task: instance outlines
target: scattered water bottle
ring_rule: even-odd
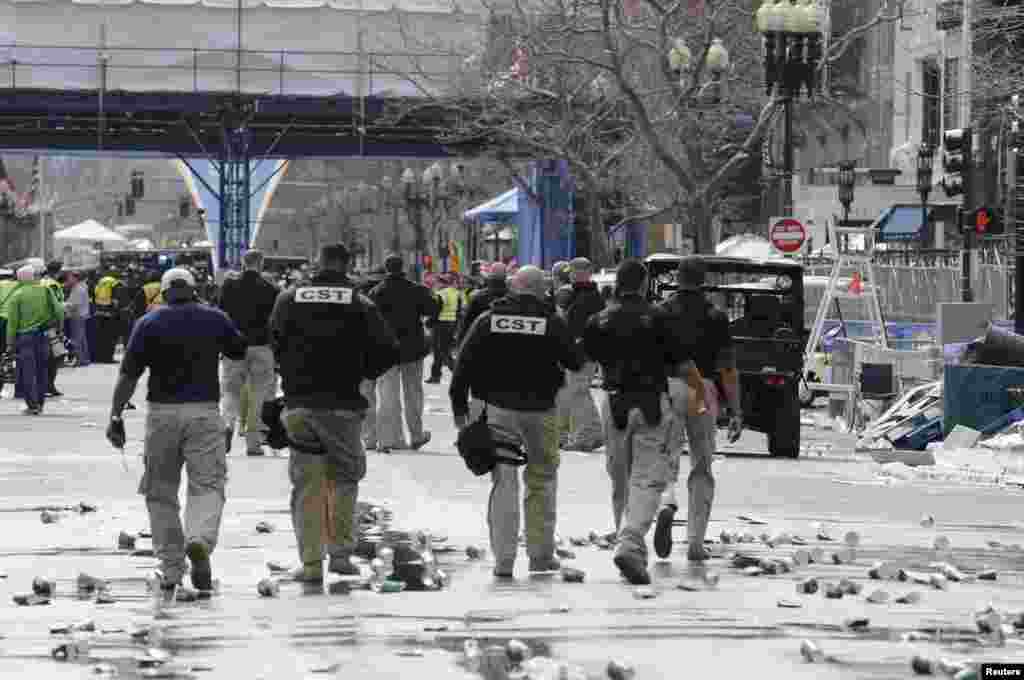
[[[464,641],[464,660],[467,671],[471,673],[477,673],[481,667],[482,659],[482,653],[478,641],[474,639]]]
[[[394,551],[391,547],[379,543],[377,551],[377,558],[382,562],[382,580],[391,578],[394,573]]]

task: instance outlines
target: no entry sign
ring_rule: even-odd
[[[782,253],[788,254],[798,252],[803,246],[807,237],[806,229],[801,222],[792,218],[777,218],[772,221],[769,231],[769,238],[773,246]]]

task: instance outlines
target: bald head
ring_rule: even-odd
[[[510,286],[513,291],[520,294],[526,294],[535,296],[539,298],[543,298],[545,293],[545,287],[544,272],[536,266],[530,265],[526,265],[517,270],[510,280]]]

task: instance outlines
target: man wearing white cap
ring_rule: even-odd
[[[25,415],[40,415],[44,406],[46,389],[49,382],[49,361],[50,351],[47,331],[63,325],[63,311],[50,289],[39,284],[40,272],[35,266],[27,265],[18,270],[16,275],[19,285],[7,303],[6,347],[16,352],[17,386],[26,403]]]
[[[159,283],[165,304],[144,315],[135,325],[123,358],[106,436],[115,448],[123,448],[126,436],[121,415],[143,372],[149,368],[149,402],[144,449],[144,470],[138,491],[146,498],[156,555],[161,562],[164,597],[171,597],[184,576],[186,555],[191,563],[191,581],[196,590],[212,590],[210,555],[216,546],[225,499],[226,456],[223,421],[220,414],[219,362],[222,355],[238,361],[246,356],[246,341],[235,325],[222,311],[196,302],[194,276],[183,268],[168,269]],[[183,530],[178,497],[183,463],[188,473],[188,497]]]

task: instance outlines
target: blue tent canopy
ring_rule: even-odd
[[[497,222],[508,223],[515,223],[519,214],[521,189],[514,188],[464,213],[464,220],[474,220],[484,223],[493,223]]]

